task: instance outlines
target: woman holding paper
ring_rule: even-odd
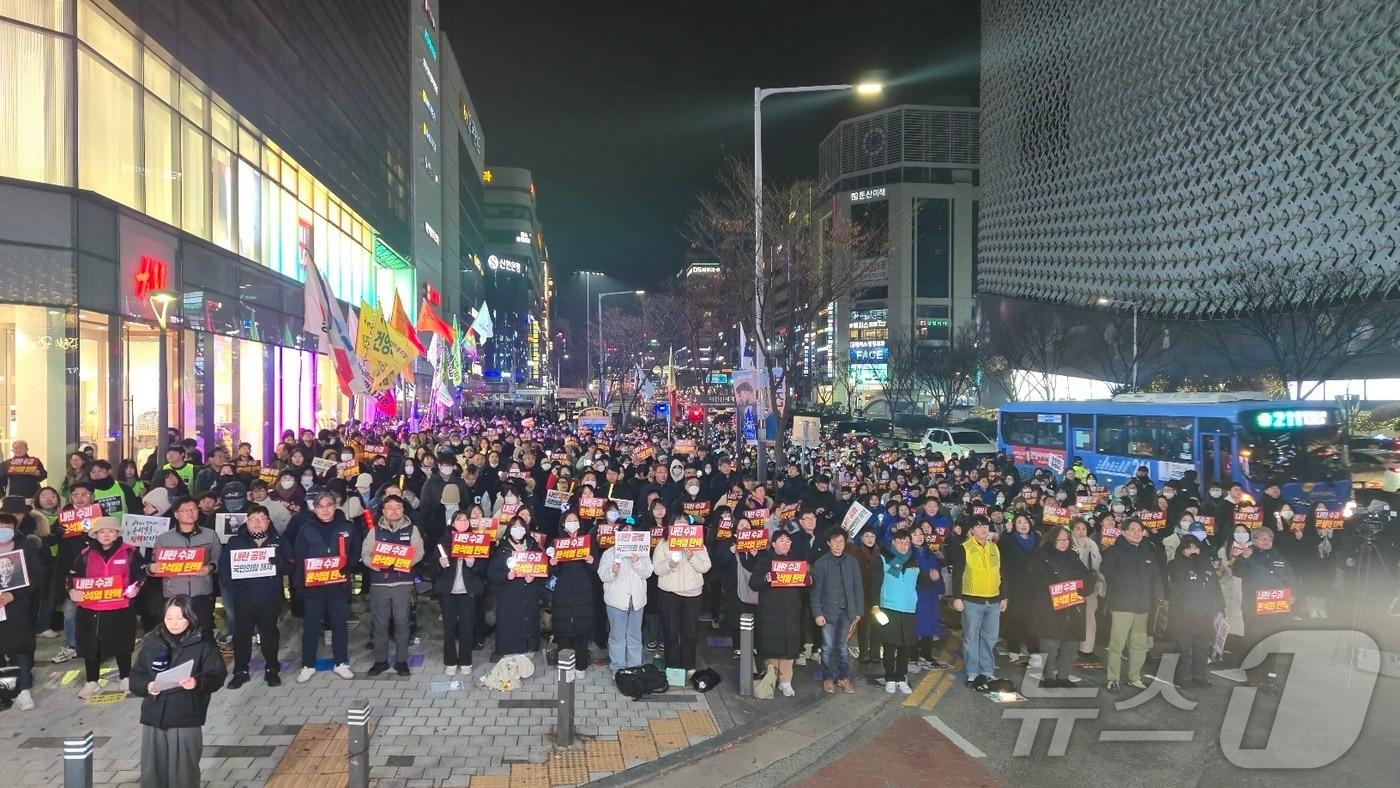
[[[615,544],[604,552],[598,564],[598,573],[604,588],[604,597],[609,623],[608,645],[610,670],[616,671],[625,668],[641,666],[643,660],[642,625],[643,613],[648,601],[648,579],[654,574],[651,560],[646,549],[623,557]],[[617,533],[636,532],[629,522],[618,522]]]
[[[84,700],[98,693],[101,663],[108,657],[115,658],[123,691],[128,692],[131,669],[131,648],[135,638],[135,618],[132,600],[136,597],[145,576],[145,562],[138,550],[122,541],[120,527],[114,518],[100,517],[91,523],[86,546],[72,563],[68,575],[70,582],[69,597],[77,607],[75,623],[78,655],[85,661],[86,682],[77,695]]]
[[[200,785],[200,760],[202,752],[202,726],[205,722],[210,695],[222,687],[226,676],[226,667],[214,641],[203,634],[189,597],[181,594],[167,600],[161,625],[144,636],[133,673],[132,693],[143,698],[141,709],[141,788],[187,788]],[[163,680],[161,674],[167,671],[173,674]]]
[[[488,576],[495,596],[496,618],[494,661],[512,654],[532,654],[540,648],[540,604],[548,574],[548,564],[542,549],[528,533],[526,521],[518,515],[509,521],[508,529],[493,554],[488,569]]]
[[[551,572],[555,579],[551,605],[553,633],[560,648],[572,648],[575,653],[576,674],[580,674],[590,663],[589,641],[593,634],[594,621],[597,616],[594,586],[600,582],[593,569],[595,561],[591,530],[584,528],[577,511],[565,512],[561,520],[559,535],[549,549]],[[580,540],[586,540],[587,546],[578,544]]]
[[[473,506],[471,512],[456,512],[452,518],[449,529],[438,542],[437,573],[434,583],[434,592],[439,598],[444,630],[444,662],[446,676],[453,677],[460,672],[469,677],[472,669],[473,651],[477,636],[477,612],[485,593],[485,577],[490,554],[491,534],[482,532],[478,537],[485,544],[474,544],[469,541],[471,520],[476,516],[484,519],[479,506]]]

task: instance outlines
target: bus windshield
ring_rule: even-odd
[[[1349,473],[1342,450],[1343,443],[1340,428],[1335,425],[1304,426],[1281,429],[1264,429],[1248,418],[1242,418],[1239,433],[1240,446],[1244,471],[1249,478],[1257,482],[1272,481],[1280,483],[1338,481],[1349,477]]]

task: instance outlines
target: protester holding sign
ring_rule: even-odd
[[[0,464],[0,489],[4,489],[8,495],[31,499],[35,497],[41,483],[49,476],[41,460],[28,454],[28,443],[23,440],[15,440],[12,445],[13,456]]]
[[[543,550],[534,538],[529,535],[526,521],[518,515],[510,520],[505,534],[493,553],[488,569],[488,575],[495,597],[496,624],[494,662],[505,656],[519,654],[530,655],[540,649],[540,602],[545,591],[545,581],[534,568],[537,558],[543,556]]]
[[[193,572],[183,570],[177,574],[162,574],[153,567],[152,573],[161,576],[163,593],[166,600],[180,594],[189,596],[205,635],[212,642],[214,638],[214,573],[218,566],[222,545],[214,530],[198,525],[200,516],[199,507],[193,499],[187,498],[174,502],[172,509],[175,527],[157,537],[154,547],[153,563],[159,562],[163,550],[199,551],[198,566]]]
[[[577,512],[565,512],[562,518],[560,536],[549,549],[552,576],[555,578],[551,604],[552,630],[559,647],[574,649],[576,670],[582,672],[590,663],[589,641],[594,632],[594,625],[599,612],[595,608],[595,587],[601,580],[593,568],[595,560],[591,545],[591,536],[584,527]],[[583,557],[579,558],[572,557],[576,550]]]
[[[1124,525],[1122,536],[1113,546],[1104,550],[1101,569],[1107,585],[1107,609],[1110,615],[1110,640],[1107,652],[1107,687],[1109,691],[1121,690],[1120,678],[1125,646],[1127,650],[1128,686],[1140,690],[1147,688],[1140,675],[1147,651],[1148,617],[1156,602],[1165,596],[1159,555],[1154,545],[1144,539],[1146,532],[1141,521],[1133,517]]]
[[[1042,548],[1033,556],[1030,571],[1034,590],[1026,601],[1032,616],[1031,632],[1039,638],[1039,650],[1044,654],[1040,686],[1048,688],[1068,688],[1072,686],[1069,679],[1077,655],[1079,643],[1085,638],[1086,596],[1092,589],[1093,575],[1073,548],[1073,533],[1067,528],[1061,527],[1047,531]]]
[[[485,592],[485,577],[490,555],[490,535],[471,531],[471,513],[458,511],[453,517],[449,529],[438,543],[437,571],[433,592],[438,596],[443,619],[444,661],[446,675],[451,677],[461,673],[469,677],[472,671],[477,619],[476,608],[482,603]]]
[[[396,658],[394,669],[398,675],[408,676],[409,615],[414,585],[412,567],[423,555],[423,540],[417,528],[405,514],[405,503],[400,496],[387,496],[382,503],[382,515],[363,541],[361,560],[368,570],[374,654],[375,661],[368,674],[375,677],[389,669],[388,657],[390,633],[392,627]]]
[[[18,667],[15,687],[15,706],[22,711],[32,710],[35,705],[30,692],[33,685],[34,654],[36,645],[34,615],[34,601],[38,592],[46,587],[47,581],[38,540],[19,536],[17,519],[9,513],[0,513],[0,657],[8,664]]]
[[[311,503],[312,514],[296,532],[293,551],[294,566],[300,567],[301,596],[304,610],[302,645],[302,668],[297,677],[297,683],[305,683],[315,675],[318,649],[323,624],[330,628],[332,642],[333,672],[342,679],[350,680],[355,676],[349,665],[348,644],[349,588],[347,574],[358,561],[358,533],[339,509],[334,495],[324,492],[315,496]]]
[[[648,579],[654,574],[649,552],[649,534],[644,531],[634,531],[625,523],[621,523],[617,535],[618,539],[615,545],[606,549],[598,563],[597,573],[603,584],[604,597],[609,623],[608,645],[610,670],[640,666],[643,660],[642,625],[643,614],[648,602]],[[642,535],[641,549],[623,554],[623,544],[632,537],[623,537],[623,533]]]
[[[1166,633],[1174,640],[1179,655],[1176,677],[1167,677],[1181,687],[1207,688],[1211,685],[1206,676],[1208,661],[1215,636],[1215,618],[1225,611],[1223,590],[1204,542],[1192,534],[1181,539],[1176,558],[1168,564],[1168,584],[1170,614]]]
[[[1242,579],[1242,605],[1246,643],[1242,652],[1246,654],[1267,637],[1288,627],[1290,622],[1294,590],[1297,586],[1293,567],[1275,547],[1275,534],[1268,526],[1259,526],[1252,531],[1252,542],[1242,549],[1240,558],[1233,565],[1233,572]],[[1275,654],[1269,654],[1261,663],[1247,671],[1249,686],[1261,686],[1267,694],[1277,694],[1280,690],[1275,669]]]
[[[658,581],[665,645],[665,664],[667,668],[685,669],[688,677],[696,668],[696,651],[698,643],[698,620],[705,574],[711,569],[709,554],[705,549],[685,550],[673,548],[666,537],[657,544],[652,557],[652,561]],[[683,514],[672,519],[672,526],[689,526],[689,521]]]
[[[777,689],[782,695],[790,697],[795,695],[792,683],[795,659],[803,647],[802,638],[803,592],[806,586],[775,585],[773,563],[791,561],[792,536],[785,531],[779,531],[774,534],[771,546],[757,556],[749,580],[749,587],[758,594],[757,618],[755,640],[758,656],[765,661],[766,669],[776,674]]]
[[[249,666],[253,634],[257,633],[265,666],[265,683],[273,688],[281,684],[279,658],[280,634],[277,626],[283,599],[283,579],[287,573],[288,550],[280,535],[273,529],[270,516],[265,508],[256,504],[249,508],[246,519],[236,535],[231,537],[221,553],[219,573],[221,585],[235,600],[240,624],[233,633],[234,670],[228,688],[238,689],[249,681]]]
[[[84,700],[98,694],[101,663],[107,658],[115,658],[123,692],[128,691],[132,648],[135,638],[135,617],[132,603],[145,576],[143,560],[138,550],[122,542],[120,525],[112,518],[101,517],[92,522],[86,546],[73,563],[67,574],[72,586],[68,596],[77,608],[75,623],[78,655],[85,661],[86,683],[77,695]]]

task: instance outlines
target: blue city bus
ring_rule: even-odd
[[[1237,481],[1255,498],[1271,481],[1279,483],[1285,500],[1343,502],[1350,500],[1352,489],[1337,409],[1317,402],[1268,400],[1263,394],[1222,393],[1218,394],[1132,394],[1097,401],[1005,403],[1000,409],[996,443],[1025,475],[1038,466],[1061,472],[1077,457],[1111,490],[1144,466],[1157,486],[1194,468],[1202,485],[1218,480],[1226,487]]]

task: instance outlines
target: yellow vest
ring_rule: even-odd
[[[979,544],[975,538],[969,538],[963,544],[965,557],[964,576],[962,580],[961,589],[964,596],[987,598],[995,598],[1001,595],[1000,556],[997,544],[989,539],[985,544]]]

